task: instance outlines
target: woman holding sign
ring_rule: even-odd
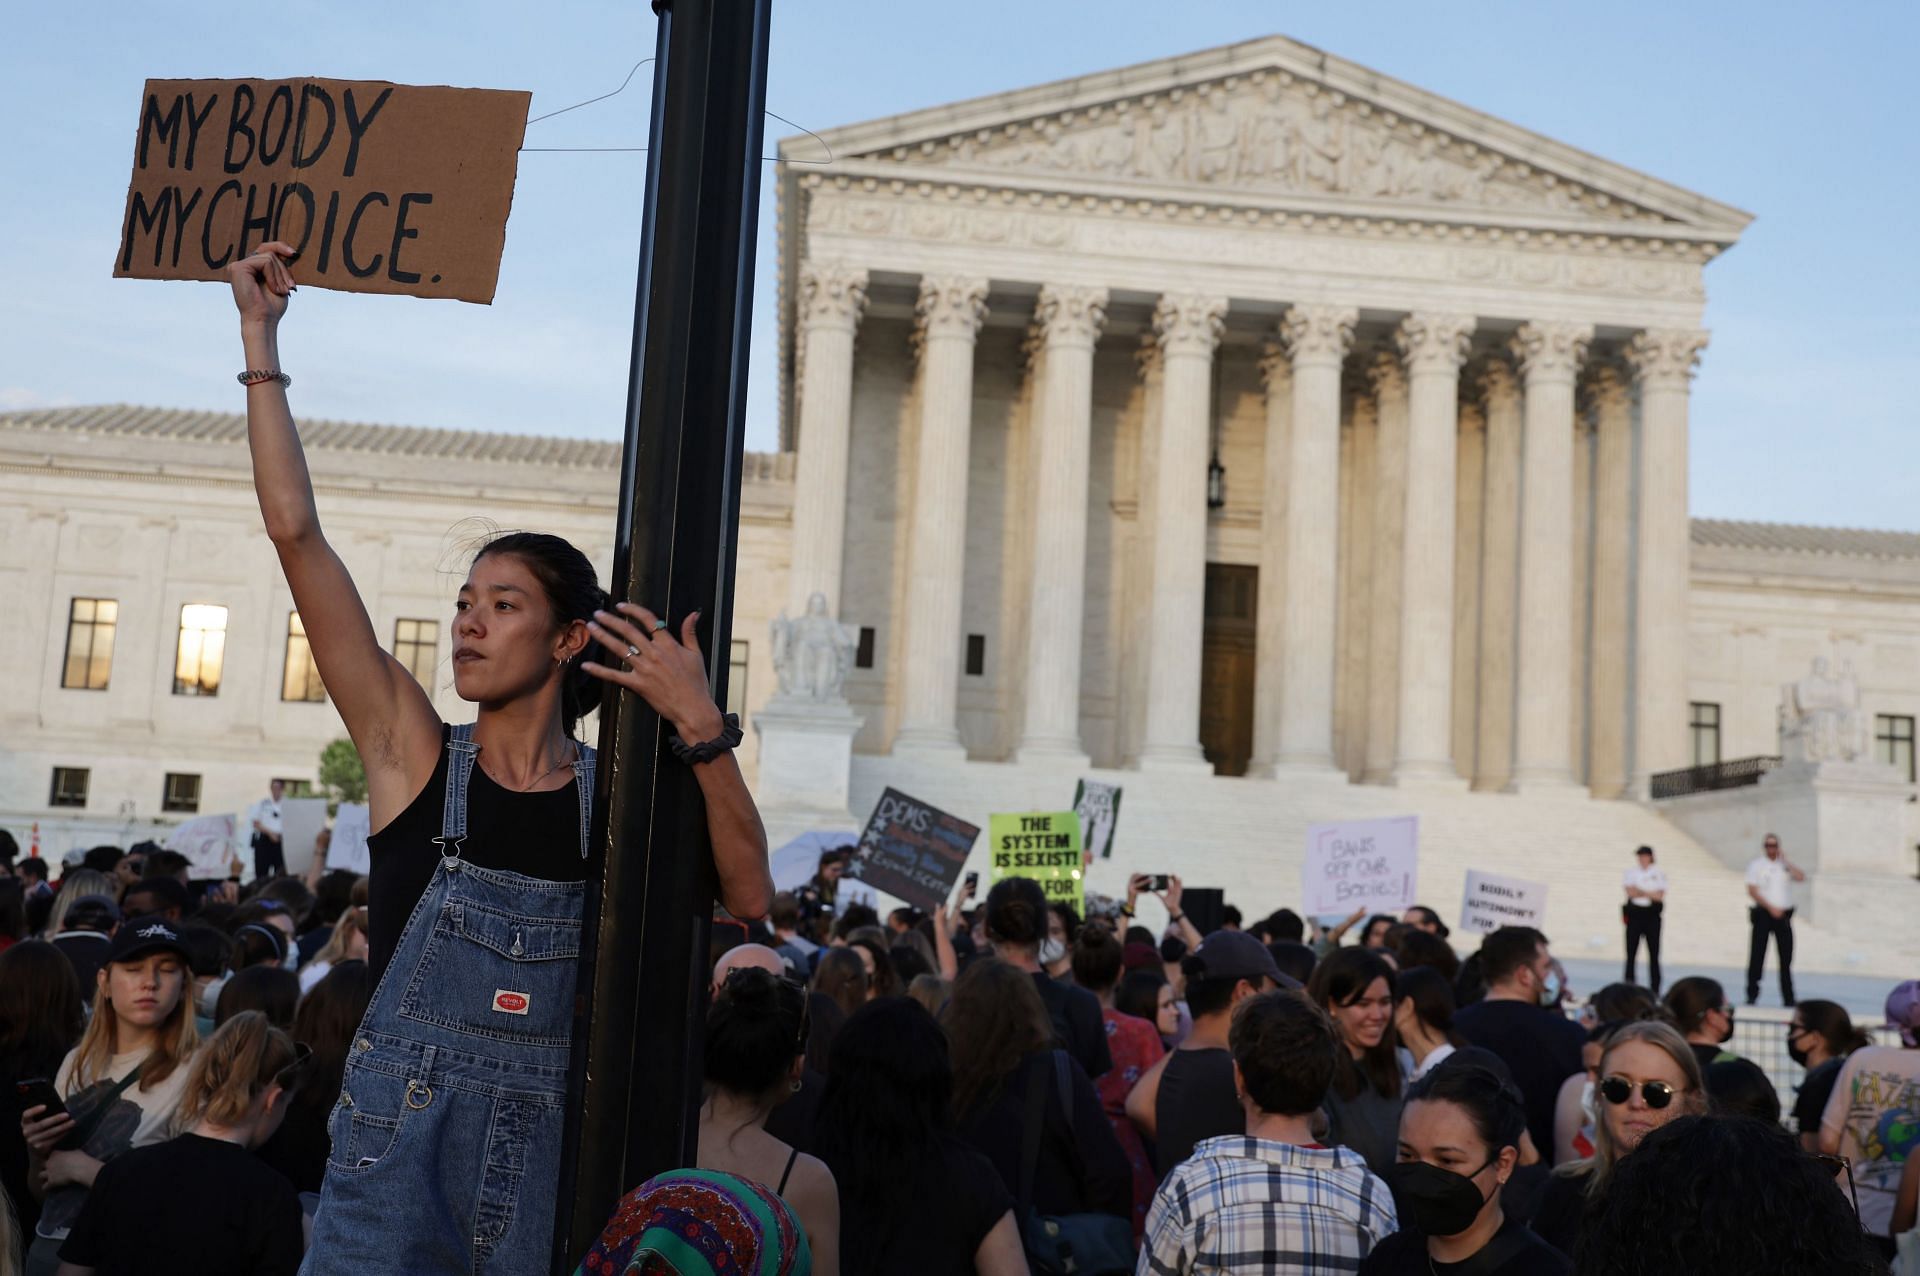
[[[324,682],[366,766],[370,811],[369,959],[378,984],[352,1048],[329,1129],[332,1150],[304,1274],[457,1271],[515,1274],[546,1269],[555,1207],[593,789],[594,753],[573,732],[608,683],[640,695],[677,732],[676,751],[699,775],[724,906],[739,916],[764,916],[772,899],[763,829],[731,751],[740,731],[711,700],[691,615],[676,635],[642,606],[610,603],[585,555],[561,538],[523,531],[498,536],[478,551],[458,592],[451,624],[455,692],[478,706],[476,721],[450,726],[439,719],[427,691],[382,647],[352,578],[322,532],[278,357],[277,328],[294,287],[289,246],[270,242],[228,272],[241,318],[250,443],[258,501]],[[594,642],[618,657],[608,664],[586,658]]]

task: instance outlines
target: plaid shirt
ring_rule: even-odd
[[[1374,1245],[1398,1228],[1393,1202],[1385,1183],[1368,1171],[1361,1155],[1347,1148],[1314,1149],[1242,1136],[1204,1139],[1161,1185],[1149,1212],[1137,1276],[1188,1276],[1194,1274],[1244,1276],[1316,1276],[1355,1272]]]

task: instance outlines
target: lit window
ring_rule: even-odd
[[[108,687],[117,622],[117,600],[75,597],[71,600],[66,652],[61,686],[70,689],[104,690]]]
[[[223,669],[228,610],[224,605],[188,604],[182,607],[177,651],[174,695],[213,696],[218,694]]]
[[[726,711],[740,715],[743,723],[746,710],[749,649],[749,641],[736,639],[731,641]]]
[[[309,702],[323,702],[326,698],[326,692],[305,634],[304,625],[297,611],[289,615],[282,694],[282,701]]]
[[[1690,726],[1693,767],[1717,766],[1721,760],[1721,707],[1718,703],[1692,702],[1690,706]]]
[[[1910,715],[1876,715],[1876,743],[1879,760],[1894,766],[1910,784],[1916,781],[1915,729],[1916,719]]]
[[[87,802],[90,774],[87,768],[55,767],[53,771],[49,805],[53,807],[65,807],[84,808]]]
[[[162,812],[181,813],[196,813],[199,809],[202,777],[194,774],[166,773],[165,778],[162,803]]]
[[[408,670],[420,685],[431,693],[437,660],[437,621],[410,619],[396,619],[393,652],[397,661]]]

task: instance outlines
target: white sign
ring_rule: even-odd
[[[1544,883],[1468,870],[1460,922],[1463,929],[1484,934],[1509,926],[1541,928],[1548,887]]]
[[[327,857],[328,870],[346,869],[364,876],[370,871],[368,840],[370,828],[368,807],[363,804],[343,803],[338,807]]]
[[[189,860],[189,877],[194,880],[223,880],[232,875],[236,846],[235,838],[236,816],[230,814],[202,816],[183,822],[168,835],[164,849],[179,852]]]
[[[288,874],[304,878],[313,861],[319,836],[326,827],[327,815],[327,800],[323,798],[287,798],[282,800],[282,846]]]
[[[1357,909],[1397,913],[1416,903],[1418,835],[1417,816],[1310,825],[1303,869],[1303,910],[1310,915],[1336,915],[1343,918]]]
[[[1078,784],[1073,808],[1081,821],[1085,861],[1089,864],[1095,859],[1110,858],[1122,789],[1118,786],[1082,779]]]

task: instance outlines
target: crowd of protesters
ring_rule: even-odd
[[[1679,978],[1664,994],[1616,983],[1576,1002],[1542,933],[1521,927],[1495,931],[1463,963],[1432,909],[1316,927],[1288,910],[1202,935],[1183,912],[1178,878],[1159,893],[1171,922],[1157,934],[1133,918],[1148,878],[1083,919],[1018,877],[950,910],[878,912],[841,895],[845,853],[827,852],[818,875],[756,922],[716,921],[697,1166],[649,1181],[626,1199],[581,1271],[616,1272],[637,1247],[679,1235],[689,1276],[723,1252],[741,1270],[839,1273],[1096,1273],[1882,1271],[1916,1218],[1920,981],[1896,986],[1885,1007],[1903,1045],[1879,1046],[1834,1002],[1800,1001],[1781,1031],[1805,1079],[1784,1097],[1758,1066],[1729,1052],[1735,1009],[1718,982]],[[328,1164],[372,1146],[342,1109],[341,1081],[372,993],[364,880],[346,872],[217,883],[188,881],[184,860],[155,846],[95,849],[53,870],[0,841],[0,1190],[0,1276],[166,1271],[296,1273]]]

